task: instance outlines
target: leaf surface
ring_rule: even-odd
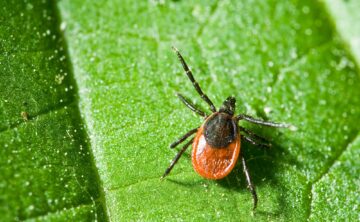
[[[76,98],[77,90],[69,64],[63,39],[58,29],[59,25],[53,2],[46,2],[34,1],[26,3],[17,1],[3,1],[0,5],[0,65],[0,148],[0,209],[1,221],[87,221],[105,217],[100,201],[101,197],[99,186],[99,182],[88,145],[87,137],[82,125]]]
[[[59,6],[68,28],[66,34],[74,64],[76,78],[80,80],[80,106],[85,115],[104,189],[109,217],[113,221],[128,220],[221,220],[275,220],[286,221],[313,220],[315,208],[319,219],[333,210],[325,201],[319,206],[316,192],[318,185],[355,139],[359,131],[360,107],[359,75],[355,63],[341,40],[323,3],[308,1],[203,1],[192,3],[185,1],[116,2],[108,1],[98,2],[96,6],[78,1],[62,1]],[[201,120],[190,113],[174,96],[175,92],[181,92],[204,109],[208,110],[190,84],[174,54],[169,48],[173,45],[180,49],[203,89],[218,107],[229,94],[237,98],[237,111],[268,119],[290,123],[297,127],[296,131],[259,128],[249,124],[244,125],[272,139],[274,146],[270,151],[257,149],[243,142],[242,153],[246,158],[259,195],[260,204],[256,216],[251,215],[252,201],[239,165],[228,178],[222,181],[209,181],[199,177],[192,169],[189,154],[183,156],[166,181],[158,180],[177,151],[168,149],[167,145],[188,130],[200,125]],[[344,211],[354,216],[351,206],[346,204],[356,201],[356,195],[348,202],[339,195],[332,197],[344,203]]]
[[[357,27],[352,29],[348,22],[357,16],[358,5],[352,2],[328,1],[200,1],[97,1],[63,0],[56,3],[1,3],[0,50],[1,54],[0,97],[0,143],[2,148],[0,184],[0,214],[5,215],[4,220],[55,221],[126,221],[130,220],[147,221],[183,220],[188,221],[289,221],[356,220],[359,207],[359,166],[360,77],[358,67]],[[237,98],[237,113],[245,113],[272,121],[291,123],[296,130],[259,127],[243,122],[243,126],[271,139],[273,146],[270,150],[259,149],[243,141],[241,151],[246,160],[259,197],[259,205],[255,214],[251,213],[252,201],[240,163],[225,180],[211,181],[201,178],[193,171],[189,150],[181,159],[167,178],[160,182],[160,177],[181,146],[172,151],[167,146],[188,130],[201,125],[202,119],[191,113],[174,95],[179,91],[210,114],[209,110],[193,88],[171,48],[174,44],[179,49],[194,72],[195,77],[217,108],[229,94]],[[336,4],[350,13],[336,13]]]

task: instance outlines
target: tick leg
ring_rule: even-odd
[[[203,117],[206,117],[207,116],[206,113],[194,106],[196,105],[193,104],[183,96],[179,93],[177,93],[177,95],[182,102],[190,109],[194,112]]]
[[[170,165],[166,170],[162,176],[161,178],[163,179],[165,177],[170,173],[174,166],[188,147],[193,142],[194,138],[193,138],[188,142],[183,146],[183,147],[177,154],[172,161]]]
[[[255,188],[255,187],[251,181],[251,180],[250,176],[249,171],[246,165],[246,162],[243,156],[241,157],[242,161],[243,169],[248,185],[249,188],[253,198],[253,212],[256,209],[258,200],[257,195]]]
[[[266,126],[282,128],[283,127],[290,127],[290,125],[288,124],[282,123],[278,123],[267,121],[262,120],[260,119],[256,119],[250,116],[243,114],[241,114],[235,117],[236,121],[242,120],[242,119],[247,121],[253,123]]]
[[[188,77],[192,83],[195,89],[204,101],[210,106],[210,110],[213,112],[216,112],[216,108],[215,107],[211,101],[206,94],[204,94],[199,85],[194,78],[192,73],[188,67],[185,61],[180,53],[177,48],[173,47],[172,47],[173,49],[176,53],[183,67],[183,68],[186,73]]]
[[[262,143],[254,140],[254,139],[245,135],[242,135],[243,138],[252,144],[256,146],[259,146],[267,148],[271,147],[271,144]]]
[[[197,132],[198,128],[195,128],[189,131],[176,141],[171,144],[170,147],[170,148],[174,148],[175,147],[187,139],[188,137]]]
[[[267,147],[271,147],[271,143],[268,142],[268,140],[256,134],[251,131],[244,128],[240,126],[238,127],[240,132],[244,132],[248,135],[243,135],[246,140],[255,145]],[[259,140],[259,142],[257,141],[254,140]]]

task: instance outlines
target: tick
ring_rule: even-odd
[[[174,46],[173,49],[181,63],[184,70],[197,92],[208,105],[212,113],[209,115],[198,108],[178,92],[177,97],[191,110],[204,118],[204,123],[199,127],[192,129],[170,145],[170,148],[174,148],[183,142],[194,134],[196,135],[185,143],[181,149],[174,158],[162,177],[163,178],[169,174],[187,148],[192,144],[192,164],[195,171],[201,176],[207,179],[218,180],[227,176],[232,170],[240,157],[247,183],[253,198],[253,210],[256,209],[258,200],[254,184],[252,183],[249,171],[244,157],[241,153],[241,138],[252,144],[263,147],[270,147],[271,145],[267,140],[251,131],[239,126],[239,121],[243,120],[255,124],[272,127],[289,127],[289,124],[271,122],[257,119],[245,114],[234,115],[236,99],[231,96],[225,100],[218,111],[212,102],[209,98],[202,90],[194,78],[193,75],[181,54]]]

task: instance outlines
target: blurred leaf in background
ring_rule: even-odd
[[[1,162],[0,187],[0,214],[4,221],[22,220],[39,221],[164,221],[173,220],[196,221],[282,221],[357,220],[359,208],[360,139],[359,135],[360,101],[357,39],[360,35],[359,27],[348,25],[357,15],[360,5],[354,1],[204,1],[98,1],[62,0],[58,2],[14,1],[0,3],[0,131]],[[160,181],[160,177],[177,151],[168,149],[168,145],[189,129],[200,125],[202,120],[190,112],[173,94],[179,91],[207,110],[188,80],[171,48],[172,44],[178,47],[191,67],[200,85],[218,107],[229,94],[237,98],[237,113],[246,113],[269,120],[287,122],[296,126],[297,130],[259,128],[249,124],[245,126],[271,139],[274,146],[269,150],[259,149],[243,142],[241,150],[247,161],[260,198],[256,214],[251,214],[252,200],[239,164],[227,178],[221,181],[210,181],[202,178],[193,171],[189,154],[184,155],[166,180]]]

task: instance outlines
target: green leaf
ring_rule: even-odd
[[[83,221],[93,220],[128,221],[166,221],[170,220],[203,221],[286,221],[357,220],[359,207],[359,166],[360,77],[357,65],[359,48],[352,44],[359,32],[344,28],[338,22],[356,17],[356,13],[348,13],[345,19],[334,12],[332,2],[302,1],[188,1],[101,1],[91,2],[63,0],[57,3],[1,3],[0,49],[1,57],[0,94],[0,142],[2,149],[0,183],[0,215],[5,215],[4,221],[18,220]],[[237,113],[246,113],[269,120],[291,123],[298,130],[264,128],[244,123],[247,128],[271,139],[273,146],[270,150],[260,149],[243,142],[241,151],[247,161],[259,198],[259,205],[255,214],[251,213],[252,199],[239,163],[231,174],[224,180],[212,181],[201,178],[193,171],[189,150],[180,160],[166,180],[160,181],[160,177],[179,149],[169,150],[168,145],[188,130],[202,124],[202,119],[191,113],[175,96],[175,92],[180,92],[209,112],[187,78],[171,48],[172,44],[180,49],[203,89],[218,107],[228,95],[237,97]],[[354,12],[360,7],[351,1],[347,3],[335,3]],[[61,30],[66,35],[66,45],[61,35]],[[350,55],[348,47],[355,56]]]
[[[350,50],[354,56],[358,65],[360,62],[360,42],[359,38],[360,34],[360,25],[354,25],[354,21],[360,20],[360,14],[357,12],[360,7],[360,1],[351,1],[329,0],[324,0],[326,8],[331,14],[333,18],[336,25],[336,28],[343,39],[344,39],[347,46]]]
[[[115,221],[130,219],[151,220],[182,219],[186,220],[213,219],[232,220],[235,214],[244,220],[302,220],[313,217],[315,209],[325,215],[334,211],[324,202],[317,207],[317,184],[327,173],[358,134],[360,111],[359,75],[356,66],[339,38],[323,5],[312,1],[271,1],[261,2],[239,1],[199,2],[192,4],[186,1],[167,2],[159,4],[149,2],[137,3],[128,3],[103,2],[93,5],[64,1],[59,4],[63,17],[68,27],[66,33],[74,63],[75,75],[85,93],[80,92],[80,104],[92,138],[109,212],[109,218]],[[257,215],[253,217],[250,211],[252,203],[251,196],[246,189],[240,166],[226,180],[218,182],[202,179],[194,173],[188,155],[182,158],[168,179],[162,182],[158,179],[177,151],[167,149],[168,144],[189,129],[201,124],[201,120],[195,117],[173,96],[176,91],[183,93],[198,103],[202,103],[181,69],[176,57],[170,49],[170,45],[176,45],[183,53],[203,88],[218,106],[227,95],[234,95],[238,100],[238,112],[245,112],[272,120],[290,122],[298,128],[294,133],[288,130],[258,129],[259,133],[267,134],[276,146],[270,151],[257,150],[245,143],[242,151],[247,158],[258,192],[260,202]],[[353,215],[353,206],[347,206],[341,198],[349,215]]]
[[[27,3],[16,1],[5,1],[0,4],[0,40],[0,62],[1,66],[0,77],[0,166],[1,170],[0,179],[0,209],[1,221],[21,221],[25,220],[34,221],[86,221],[104,217],[104,212],[100,203],[101,199],[99,181],[88,144],[86,133],[83,129],[76,98],[77,91],[65,50],[65,45],[58,29],[59,23],[53,3],[36,1]]]

